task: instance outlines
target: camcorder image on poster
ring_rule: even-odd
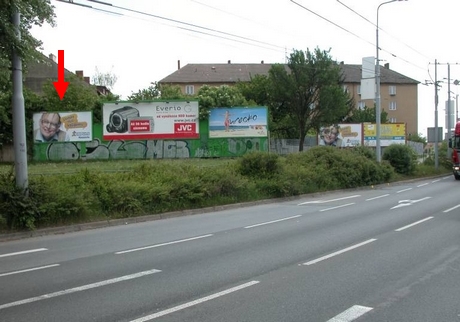
[[[106,130],[111,133],[126,133],[129,128],[129,119],[139,117],[139,112],[136,108],[129,106],[125,106],[123,107],[112,111],[109,117],[109,122],[106,126]]]

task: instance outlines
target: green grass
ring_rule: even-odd
[[[211,159],[201,159],[191,158],[189,159],[162,159],[140,160],[119,160],[97,161],[83,161],[61,162],[37,163],[33,162],[28,164],[28,174],[32,176],[37,175],[55,175],[74,174],[79,172],[82,170],[87,170],[93,172],[103,172],[107,173],[116,172],[128,172],[141,165],[164,164],[173,163],[174,165],[178,165],[198,167],[216,167],[236,162],[236,159],[225,158],[219,159],[215,158]],[[0,173],[6,173],[12,170],[13,164],[0,164]]]

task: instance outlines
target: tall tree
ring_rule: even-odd
[[[343,89],[343,76],[340,66],[331,57],[328,51],[322,51],[316,48],[313,52],[294,50],[289,57],[287,66],[279,64],[273,65],[269,72],[269,77],[271,81],[271,93],[270,97],[272,108],[271,113],[281,118],[289,118],[296,124],[299,137],[299,151],[302,151],[306,134],[311,129],[318,129],[323,125],[332,124],[340,122],[348,115],[353,108],[351,98]]]
[[[48,23],[54,27],[54,17],[55,19],[54,9],[49,0],[0,0],[0,91],[6,91],[11,89],[11,65],[13,49],[15,49],[22,59],[24,68],[27,68],[27,63],[33,60],[41,60],[42,55],[36,50],[41,46],[42,42],[31,35],[30,30],[33,26],[41,26],[45,23]],[[12,16],[16,9],[20,12],[20,25],[21,39],[19,40],[15,31],[15,28],[12,22]]]

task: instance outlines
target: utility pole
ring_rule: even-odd
[[[450,144],[451,140],[451,101],[450,82],[450,63],[447,63],[448,69],[448,94],[447,121],[447,140]],[[448,144],[447,154],[447,158],[450,159],[451,157],[451,149]]]
[[[434,84],[435,92],[435,132],[434,136],[435,142],[434,148],[435,154],[435,169],[438,170],[439,165],[438,148],[438,144],[439,140],[438,135],[438,91],[437,70],[437,60],[435,60],[435,80]]]
[[[12,66],[13,95],[12,99],[13,129],[14,152],[15,158],[15,168],[16,186],[24,191],[26,195],[28,191],[27,146],[26,141],[25,118],[25,114],[23,90],[22,69],[22,59],[18,54],[17,50],[13,49]],[[21,41],[20,24],[20,14],[18,8],[14,5],[12,17],[12,21],[18,40]]]

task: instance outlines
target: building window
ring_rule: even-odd
[[[396,95],[396,86],[389,86],[389,95],[394,96]]]
[[[396,118],[392,117],[390,119],[389,117],[389,122],[392,123],[396,123]]]
[[[185,89],[185,93],[188,95],[193,95],[194,93],[194,85],[186,85]]]
[[[349,93],[349,91],[347,85],[343,85],[343,90],[345,93]]]
[[[397,109],[397,105],[395,101],[391,101],[390,103],[389,101],[389,110],[394,111]]]
[[[357,107],[359,110],[364,110],[366,106],[365,102],[363,101],[359,101]]]
[[[361,95],[361,85],[357,85],[357,94],[360,95]]]

